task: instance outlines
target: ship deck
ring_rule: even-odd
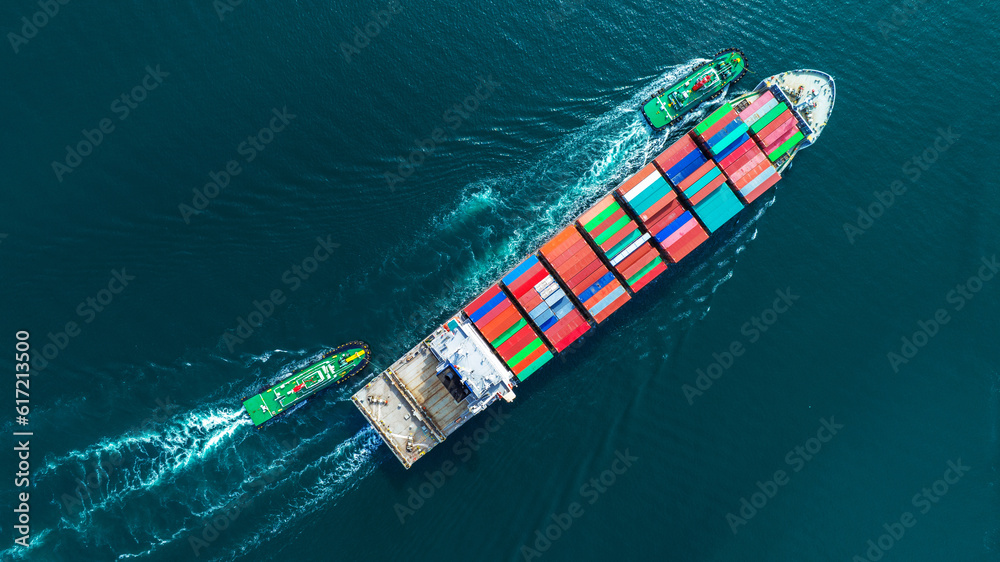
[[[468,321],[457,315],[404,355],[352,396],[352,400],[374,427],[406,468],[444,440],[469,419],[496,399],[498,392],[512,399],[510,376]]]

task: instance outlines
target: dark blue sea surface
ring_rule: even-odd
[[[990,58],[1000,11],[996,2],[652,2],[551,1],[490,3],[189,1],[100,3],[11,0],[0,5],[3,126],[0,130],[0,332],[8,390],[2,455],[3,560],[366,560],[987,561],[1000,559],[998,314],[1000,233],[998,85]],[[731,99],[769,75],[799,67],[829,71],[837,80],[837,107],[819,143],[802,152],[775,188],[587,336],[516,389],[518,398],[474,419],[407,472],[349,401],[352,393],[713,108],[705,105],[667,135],[651,133],[637,110],[646,97],[725,47],[745,51],[752,71],[721,99]],[[240,400],[343,341],[369,341],[374,368],[259,432],[241,412]],[[16,423],[14,357],[18,330],[29,331],[33,364],[28,425]],[[15,431],[30,431],[30,486],[18,487]],[[30,492],[30,547],[16,545],[18,492]]]

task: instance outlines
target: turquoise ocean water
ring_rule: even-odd
[[[0,220],[0,330],[7,384],[14,388],[16,332],[29,330],[34,362],[28,426],[17,426],[12,395],[4,408],[3,560],[359,560],[984,561],[1000,559],[998,299],[998,91],[988,55],[997,38],[994,2],[496,2],[490,3],[193,1],[102,5],[12,0],[0,6],[2,101]],[[476,419],[406,472],[349,402],[370,372],[258,433],[241,414],[238,400],[345,340],[367,340],[380,370],[683,132],[652,135],[636,109],[647,96],[724,47],[743,48],[753,71],[726,94],[729,99],[771,74],[800,67],[825,70],[837,79],[837,109],[818,144],[801,153],[778,186],[570,350],[519,386],[517,401]],[[30,491],[31,547],[15,546],[17,492]],[[16,486],[16,431],[27,429],[30,439],[30,489]],[[267,320],[237,340],[227,336],[258,309]],[[317,246],[331,255],[310,267]]]

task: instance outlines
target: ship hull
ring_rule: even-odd
[[[352,401],[406,469],[410,467],[496,401],[513,401],[516,388],[559,354],[573,347],[617,310],[676,263],[682,263],[713,235],[738,219],[740,213],[772,190],[803,141],[819,136],[809,118],[824,117],[818,111],[804,117],[780,86],[770,82],[782,75],[774,75],[755,89],[721,105],[536,250],[353,395]],[[833,92],[832,78],[827,78],[827,91]]]

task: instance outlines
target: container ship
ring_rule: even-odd
[[[814,70],[795,70],[766,78],[752,91],[722,105],[534,252],[354,394],[352,400],[406,469],[496,400],[514,401],[514,389],[584,334],[601,324],[672,265],[685,258],[717,230],[774,187],[798,152],[815,142],[828,121],[835,99],[834,81],[830,75]]]
[[[254,396],[242,399],[243,407],[257,429],[289,411],[332,385],[340,384],[366,367],[370,358],[370,352],[366,343],[356,341],[341,345],[326,353],[319,359],[272,386],[263,388]]]
[[[647,123],[655,130],[660,130],[676,122],[679,118],[698,105],[721,94],[726,86],[739,80],[748,70],[745,55],[737,49],[729,49],[719,52],[713,60],[699,65],[689,74],[676,83],[657,92],[643,104],[642,111]]]

